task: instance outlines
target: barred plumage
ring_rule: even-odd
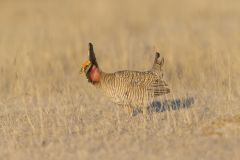
[[[153,99],[158,96],[169,93],[170,90],[167,85],[163,79],[162,67],[164,62],[163,58],[159,61],[160,54],[156,53],[155,59],[151,70],[143,72],[137,71],[127,71],[129,70],[114,72],[116,73],[106,73],[100,70],[97,63],[91,42],[89,45],[89,61],[90,61],[89,65],[82,66],[82,71],[84,71],[89,81],[98,88],[102,90],[105,94],[111,98],[113,102],[125,107],[132,115],[132,109],[139,108],[143,110],[144,114],[147,112],[147,108]]]

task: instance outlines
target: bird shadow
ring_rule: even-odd
[[[173,110],[185,109],[193,107],[193,105],[195,102],[195,101],[194,97],[187,97],[183,98],[179,98],[163,100],[162,101],[158,100],[152,102],[150,106],[149,110],[153,112],[164,112],[168,111]]]
[[[186,97],[184,98],[167,99],[165,100],[156,100],[152,102],[151,103],[149,106],[149,110],[151,113],[156,112],[164,112],[173,110],[186,109],[193,107],[195,102],[195,98],[193,97]],[[134,109],[133,114],[133,116],[135,116],[142,112],[142,110],[138,109]]]

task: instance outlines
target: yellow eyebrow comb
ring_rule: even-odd
[[[81,73],[83,73],[85,68],[87,67],[85,66],[87,66],[92,63],[88,60],[84,62],[81,66],[80,74]]]

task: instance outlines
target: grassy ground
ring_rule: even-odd
[[[93,1],[62,1],[14,1],[0,0],[0,159],[130,159],[240,159],[240,108],[239,104],[240,88],[240,56],[240,4],[239,0],[187,1],[157,1],[152,0],[144,1],[113,1],[109,0]],[[165,58],[165,78],[169,84],[172,92],[166,97],[172,99],[182,97],[195,96],[195,103],[188,109],[183,109],[158,113],[153,113],[145,125],[141,114],[131,118],[127,117],[120,107],[113,104],[86,81],[85,77],[79,75],[80,64],[87,59],[87,45],[89,41],[93,42],[100,67],[107,72],[126,69],[137,70],[147,70],[151,65],[154,58],[154,52],[159,51]]]

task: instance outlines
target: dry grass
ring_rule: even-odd
[[[144,1],[113,1],[109,0],[91,1],[14,1],[0,0],[0,151],[0,159],[148,159],[239,159],[240,137],[240,109],[239,105],[240,87],[240,56],[240,4],[239,0],[187,1],[156,1],[152,0]],[[165,76],[172,89],[172,94],[167,98],[182,97],[193,94],[196,98],[195,104],[191,108],[152,114],[144,125],[142,115],[129,118],[116,106],[86,82],[85,78],[79,75],[80,64],[87,58],[87,45],[90,40],[95,44],[96,54],[102,69],[108,72],[125,69],[140,70],[146,70],[151,66],[156,50],[163,54],[166,61]]]

